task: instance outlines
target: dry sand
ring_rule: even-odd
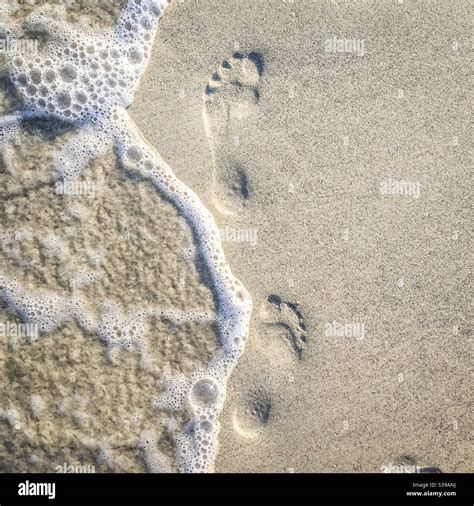
[[[467,311],[469,300],[469,105],[467,96],[470,37],[467,0],[450,4],[440,0],[325,1],[321,0],[177,0],[161,21],[152,60],[130,112],[146,137],[211,210],[222,229],[226,254],[234,272],[253,295],[254,309],[250,340],[229,384],[216,472],[380,472],[384,466],[432,466],[447,472],[473,471],[473,454],[468,435],[472,429],[472,342]],[[174,210],[142,188],[138,194],[112,170],[115,162],[109,157],[91,168],[106,193],[87,204],[87,227],[81,228],[53,197],[47,161],[18,178],[16,191],[3,173],[2,192],[17,192],[13,204],[23,212],[7,211],[11,203],[1,202],[3,235],[27,228],[47,234],[50,227],[67,235],[73,251],[52,269],[36,238],[20,252],[2,250],[2,263],[28,282],[68,290],[72,269],[84,268],[81,252],[102,244],[110,259],[88,295],[95,300],[113,297],[128,307],[159,295],[176,304],[212,307],[212,297],[193,265],[173,263],[181,248],[172,232],[178,225]],[[125,354],[120,374],[103,357],[102,345],[68,327],[40,349],[57,349],[57,354],[1,351],[2,401],[20,410],[26,430],[19,435],[11,422],[1,426],[0,470],[27,470],[34,453],[45,471],[53,464],[98,462],[98,470],[144,470],[144,464],[127,443],[150,427],[154,413],[144,411],[132,432],[122,424],[131,400],[144,406],[152,402],[154,371],[145,380],[136,360]],[[79,387],[46,390],[46,402],[75,398],[39,430],[28,411],[26,393],[37,383],[55,385],[54,372],[64,360],[83,380]],[[165,352],[163,342],[149,342],[158,364],[173,364],[178,369],[205,359],[215,345],[211,329],[193,349],[193,330],[176,337],[182,348]],[[123,245],[115,249],[125,219],[138,234],[133,245],[143,251],[141,258]],[[113,464],[97,458],[101,438],[126,453]],[[388,180],[410,182],[410,195],[384,194],[381,185]],[[88,350],[86,358],[68,357],[59,345],[75,335],[78,349]],[[328,50],[333,38],[356,41],[341,53]],[[91,398],[88,424],[76,416],[83,398]],[[111,385],[107,392],[97,408],[94,392],[105,382]],[[18,154],[21,175],[27,168],[31,150]],[[28,142],[54,143],[32,131]],[[164,263],[162,284],[157,289],[156,268]],[[153,205],[163,206],[150,218],[145,214]],[[186,271],[186,283],[176,283],[181,268]],[[44,445],[37,449],[37,430],[44,435]],[[345,326],[345,332],[334,332],[333,321]],[[221,82],[210,80],[217,71],[223,76]],[[88,457],[86,439],[94,440]],[[167,434],[157,434],[166,447]]]

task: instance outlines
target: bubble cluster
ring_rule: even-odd
[[[146,468],[148,472],[155,473],[166,473],[171,471],[171,465],[167,457],[160,452],[159,453],[157,442],[155,435],[152,431],[146,431],[142,433],[138,448],[142,451]]]
[[[49,35],[39,53],[32,58],[19,54],[8,55],[9,70],[14,84],[22,96],[28,115],[53,117],[69,122],[95,122],[98,116],[109,114],[114,105],[126,108],[131,104],[134,92],[148,62],[158,19],[162,16],[168,2],[160,0],[152,1],[145,0],[130,2],[119,18],[117,26],[98,32],[84,25],[70,25],[65,22],[66,15],[65,6],[45,4],[33,11],[26,19],[26,29],[45,32]]]
[[[143,346],[142,337],[145,331],[145,326],[144,322],[145,312],[140,312],[130,315],[125,315],[121,312],[106,306],[98,326],[97,333],[100,339],[104,341],[109,348],[109,353],[112,357],[117,348],[123,348],[140,352]]]

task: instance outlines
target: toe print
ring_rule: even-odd
[[[217,71],[213,74],[206,87],[205,94],[209,97],[219,91],[234,91],[242,90],[246,88],[253,93],[255,101],[259,101],[260,93],[257,85],[264,71],[263,57],[258,53],[251,53],[245,57],[242,53],[236,53],[228,60],[224,61]]]
[[[267,300],[272,309],[272,317],[268,324],[284,329],[286,336],[290,343],[294,352],[301,361],[303,357],[308,338],[307,333],[307,328],[304,316],[298,306],[298,304],[283,300],[279,295],[270,295]]]

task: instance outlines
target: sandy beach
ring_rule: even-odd
[[[412,472],[426,467],[447,472],[472,472],[472,336],[469,317],[470,237],[469,168],[472,150],[468,87],[470,36],[468,0],[450,3],[439,0],[230,0],[173,0],[160,21],[149,63],[128,112],[145,138],[216,219],[228,265],[252,297],[253,307],[248,340],[227,385],[214,472],[222,473]],[[157,194],[145,179],[123,170],[113,147],[89,165],[83,181],[94,182],[77,196],[58,195],[53,167],[54,154],[79,130],[35,119],[23,128],[0,162],[1,272],[32,290],[77,295],[99,322],[103,311],[121,310],[125,315],[149,305],[169,306],[183,312],[213,312],[218,305],[212,285],[195,250],[195,237],[171,202]],[[188,420],[182,413],[171,417],[157,400],[169,375],[187,376],[210,361],[220,346],[215,324],[189,322],[179,327],[154,316],[138,328],[139,342],[118,350],[71,320],[37,339],[0,336],[0,472],[53,471],[58,464],[94,465],[96,472],[175,471],[173,431]],[[102,2],[67,8],[71,23],[87,12],[89,23],[110,26],[125,2]],[[17,107],[4,71],[2,116]],[[22,323],[5,298],[0,307],[0,322]],[[163,458],[158,463],[146,448],[156,447]],[[42,409],[33,409],[39,397]]]

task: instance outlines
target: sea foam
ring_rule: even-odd
[[[189,321],[214,322],[218,329],[221,347],[208,365],[187,376],[183,375],[165,378],[167,388],[156,404],[162,409],[184,413],[190,418],[185,430],[175,431],[177,469],[186,472],[212,472],[218,445],[219,415],[224,404],[227,381],[244,348],[248,334],[252,302],[247,290],[233,275],[224,255],[219,230],[212,216],[196,195],[177,178],[167,163],[145,140],[127,112],[149,60],[158,24],[169,4],[167,0],[130,0],[120,15],[115,27],[97,31],[83,23],[67,24],[65,7],[46,4],[34,10],[25,21],[27,30],[47,33],[47,39],[36,54],[6,54],[11,81],[22,98],[23,106],[20,111],[0,118],[0,150],[16,135],[24,122],[33,118],[56,119],[74,125],[77,132],[54,157],[57,182],[71,185],[78,181],[87,164],[114,146],[122,164],[152,183],[158,192],[175,205],[193,231],[197,247],[210,276],[217,303],[217,315],[183,313],[172,309],[146,308],[134,314],[122,314],[112,310],[96,322],[79,295],[63,295],[44,291],[33,292],[0,271],[0,297],[23,321],[37,324],[41,333],[47,333],[74,319],[82,328],[98,336],[112,352],[117,346],[140,351],[143,320],[151,314],[166,317],[178,323]],[[163,462],[152,436],[145,433],[137,445],[145,454],[148,468],[152,471],[165,471],[170,469],[169,463]],[[20,36],[21,28],[10,21],[7,26],[0,24],[0,37],[13,39]],[[3,20],[14,11],[14,7],[0,3],[0,15]]]

